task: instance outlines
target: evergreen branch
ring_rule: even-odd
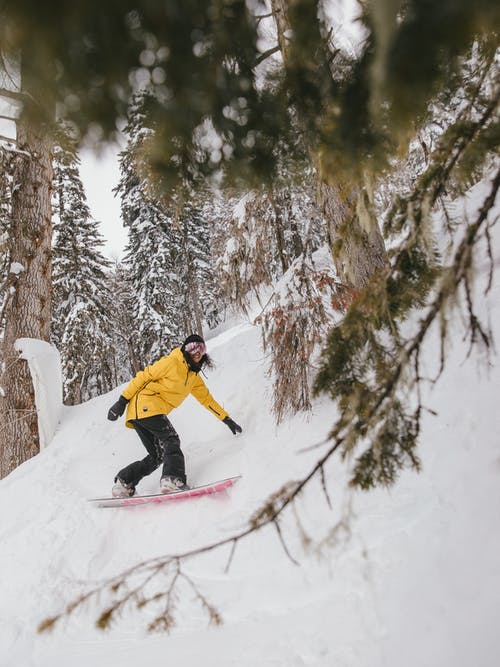
[[[214,606],[209,603],[205,596],[201,594],[200,590],[198,588],[194,583],[192,579],[183,575],[195,593],[196,597],[209,617],[209,624],[222,625],[222,619],[219,613]]]
[[[480,94],[489,74],[490,74],[494,67],[496,73],[496,66],[497,50],[493,48],[483,67],[472,95],[466,113],[469,117],[480,96]]]
[[[488,294],[492,287],[493,283],[493,279],[495,264],[493,253],[493,249],[491,240],[490,229],[498,220],[498,216],[496,219],[486,226],[485,233],[486,247],[487,251],[488,263],[488,281],[484,293],[485,297]]]
[[[472,248],[477,239],[478,234],[495,202],[496,197],[500,184],[500,168],[492,182],[491,191],[483,203],[476,222],[469,225],[461,242],[455,253],[453,262],[447,270],[447,275],[442,281],[442,285],[422,324],[419,332],[405,351],[405,356],[409,357],[418,350],[429,328],[439,313],[446,299],[458,289],[459,285],[467,280],[467,270],[470,261]],[[398,379],[402,368],[400,363],[396,379]]]
[[[330,436],[335,437],[342,435],[345,439],[348,450],[352,449],[362,436],[373,432],[373,445],[358,459],[355,476],[350,483],[365,488],[373,485],[375,472],[379,475],[378,481],[384,483],[393,482],[397,469],[403,467],[401,456],[408,457],[413,466],[418,467],[419,463],[412,451],[420,430],[420,418],[422,407],[419,386],[421,381],[418,362],[421,346],[430,326],[444,309],[448,301],[453,301],[460,285],[467,286],[473,247],[479,238],[479,234],[494,204],[499,185],[500,171],[493,180],[490,194],[484,201],[475,223],[469,225],[449,267],[442,273],[440,286],[415,336],[402,345],[397,363],[388,366],[386,383],[365,391],[361,380],[351,381],[353,387],[338,395],[347,403],[356,399],[356,385],[364,389],[358,404],[352,405],[351,419],[343,422],[340,418]],[[414,363],[414,383],[417,387],[418,406],[413,415],[406,417],[396,396],[412,359]],[[471,343],[475,343],[477,333],[487,346],[489,339],[473,312],[471,302],[469,300]],[[443,317],[441,341],[441,362],[438,378],[444,367],[444,340],[447,334]],[[342,344],[349,345],[349,334],[345,332],[337,339]],[[360,302],[357,315],[363,317],[365,304]],[[367,304],[374,295],[367,293]]]
[[[445,184],[449,178],[451,173],[467,148],[472,142],[480,131],[488,122],[491,119],[498,107],[500,99],[500,89],[499,87],[493,96],[480,119],[466,132],[465,131],[457,145],[452,144],[450,147],[450,156],[451,158],[443,171],[442,175],[431,192],[431,207],[433,207],[440,195],[444,193],[445,189]],[[463,115],[464,119],[470,112],[469,108]]]
[[[480,210],[476,222],[469,225],[463,239],[455,253],[453,262],[447,270],[447,275],[442,281],[442,285],[428,311],[427,315],[422,322],[420,330],[412,340],[410,345],[404,350],[403,358],[408,359],[415,353],[419,351],[421,345],[431,325],[441,310],[444,302],[456,291],[461,283],[467,280],[467,269],[469,265],[471,250],[476,240],[480,229],[486,220],[489,212],[494,205],[496,197],[500,184],[500,168],[492,182],[491,191]],[[398,381],[405,363],[399,362],[393,377],[387,386],[387,390],[376,405],[377,410],[381,403],[388,396],[393,385]]]

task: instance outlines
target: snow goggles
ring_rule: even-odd
[[[206,353],[206,347],[204,343],[200,342],[189,342],[185,347],[186,351],[191,355],[199,354],[203,357]]]

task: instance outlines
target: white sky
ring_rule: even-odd
[[[80,173],[87,197],[87,201],[93,218],[100,223],[100,230],[106,242],[102,252],[111,259],[120,259],[127,240],[127,233],[121,222],[120,205],[120,199],[112,193],[119,180],[118,152],[121,148],[111,145],[103,149],[98,156],[89,150],[85,150],[80,153],[81,162]]]

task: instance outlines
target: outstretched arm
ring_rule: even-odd
[[[223,420],[228,417],[228,413],[217,403],[209,391],[201,377],[198,376],[196,381],[191,390],[192,395],[208,410],[218,418],[218,419]]]
[[[231,419],[226,411],[218,404],[210,393],[202,378],[198,377],[196,382],[191,391],[194,397],[215,416],[226,424],[235,435],[242,432],[242,428]]]

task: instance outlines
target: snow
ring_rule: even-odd
[[[232,214],[235,220],[237,220],[240,226],[244,225],[245,219],[245,210],[248,203],[253,199],[254,195],[251,191],[239,199],[233,209]]]
[[[0,664],[4,667],[64,667],[160,665],[165,664],[265,667],[490,667],[498,662],[500,651],[497,614],[500,607],[500,536],[497,525],[500,502],[500,469],[498,391],[500,387],[499,359],[466,358],[468,345],[457,328],[446,369],[438,383],[424,395],[425,404],[439,414],[427,413],[423,420],[420,452],[422,473],[405,472],[395,487],[363,494],[347,488],[349,462],[334,457],[325,468],[330,508],[318,480],[313,480],[281,522],[282,534],[297,566],[286,556],[274,527],[266,528],[239,543],[227,573],[228,547],[190,560],[184,566],[204,595],[222,613],[224,624],[213,628],[188,587],[179,590],[177,625],[169,635],[146,633],[152,611],[128,608],[106,633],[93,625],[106,600],[90,603],[47,634],[36,634],[37,625],[93,586],[139,562],[165,554],[177,554],[239,533],[267,497],[284,483],[305,476],[324,449],[301,450],[324,439],[335,417],[335,407],[327,399],[315,400],[312,415],[299,415],[276,427],[270,412],[270,385],[258,330],[251,316],[221,327],[208,342],[209,352],[218,365],[205,379],[214,396],[245,430],[237,437],[190,398],[171,417],[181,437],[190,482],[201,484],[242,473],[242,480],[227,494],[173,504],[116,509],[95,509],[85,499],[106,494],[118,469],[144,453],[134,432],[105,417],[121,388],[76,407],[64,407],[51,444],[0,482]],[[498,276],[481,306],[498,338],[500,331],[500,286]],[[48,348],[26,340],[19,345],[41,379]],[[440,345],[437,331],[427,347],[429,376]],[[157,491],[159,471],[141,482],[140,493]],[[43,388],[46,402],[54,391],[54,406],[60,402],[60,385],[56,380]]]
[[[38,416],[38,424],[41,449],[48,445],[53,437],[61,416],[63,395],[61,361],[58,350],[52,345],[41,340],[26,338],[19,338],[14,345],[15,349],[20,352],[20,358],[27,360],[33,382]]]
[[[18,275],[22,273],[25,269],[25,268],[21,263],[17,262],[12,262],[10,266],[9,274],[10,273],[11,273],[15,275]]]

